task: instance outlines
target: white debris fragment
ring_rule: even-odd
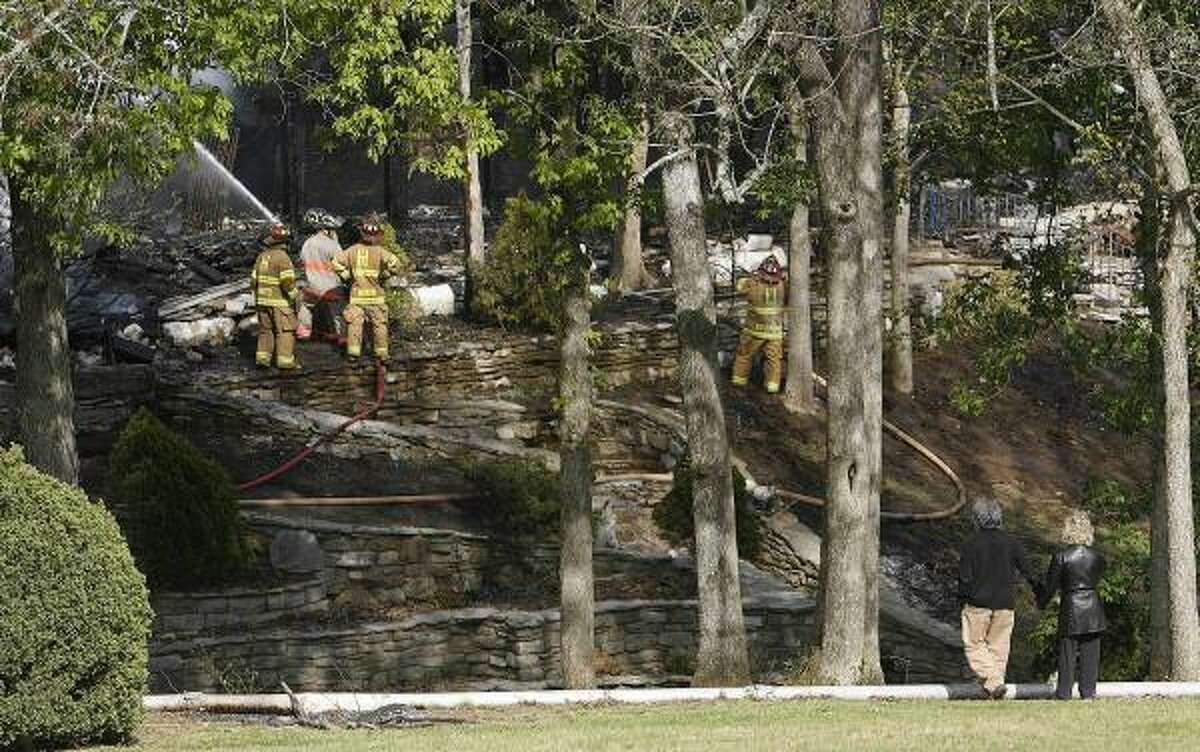
[[[768,256],[774,256],[783,268],[787,268],[787,255],[783,248],[773,245],[773,236],[767,235],[752,234],[744,238],[735,239],[731,245],[710,241],[708,247],[708,261],[716,284],[727,285],[731,283],[731,275],[744,276],[752,273]]]
[[[1098,306],[1108,308],[1117,308],[1128,302],[1130,295],[1115,284],[1107,283],[1095,283],[1090,286],[1090,290],[1094,303]]]
[[[445,316],[452,316],[455,311],[455,295],[452,287],[448,283],[440,285],[410,288],[410,292],[418,304],[423,315],[430,316],[438,315]]]
[[[735,251],[759,252],[764,251],[771,251],[773,247],[773,236],[766,234],[748,234],[746,238],[739,238],[734,241],[734,247]]]
[[[163,325],[164,334],[177,347],[192,347],[200,345],[210,345],[217,346],[227,344],[237,327],[233,319],[222,317],[217,317],[188,322],[170,322]]]
[[[143,329],[138,323],[131,323],[122,330],[122,336],[126,339],[140,343],[145,343],[147,338]]]
[[[88,350],[86,351],[76,351],[75,355],[77,363],[81,366],[88,367],[98,366],[103,364],[103,356],[102,352],[95,350]]]

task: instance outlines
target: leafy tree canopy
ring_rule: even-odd
[[[159,3],[143,0],[62,2],[21,0],[0,3],[0,28],[13,31],[0,35],[0,170],[11,178],[15,197],[60,230],[48,239],[61,250],[86,232],[110,235],[117,229],[97,220],[94,211],[108,186],[120,176],[152,180],[168,172],[179,154],[190,149],[193,139],[223,134],[231,108],[215,87],[191,82],[191,71],[204,68],[224,51],[209,45],[214,36],[207,31],[222,2]]]
[[[153,0],[5,0],[0,7],[0,85],[0,170],[12,179],[15,196],[58,230],[50,239],[59,250],[71,246],[84,234],[114,236],[120,229],[97,218],[96,210],[108,187],[120,177],[152,182],[164,176],[197,139],[225,136],[232,106],[218,89],[195,78],[193,72],[216,66],[228,71],[241,83],[269,81],[327,107],[335,134],[361,142],[375,159],[402,143],[414,150],[414,167],[452,178],[463,174],[468,143],[485,153],[498,147],[502,140],[483,105],[464,102],[458,91],[455,52],[445,33],[454,0],[395,0],[365,4],[320,0],[278,3],[264,0],[194,0],[164,3]]]

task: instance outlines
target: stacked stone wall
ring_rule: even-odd
[[[189,636],[201,633],[243,629],[328,614],[329,600],[326,583],[323,577],[309,579],[260,588],[243,587],[197,592],[164,592],[154,594],[150,602],[155,615],[152,630],[156,638],[178,635]]]
[[[156,641],[151,648],[151,689],[248,691],[274,689],[282,680],[298,691],[411,691],[445,689],[528,689],[560,686],[559,659],[559,617],[557,609],[529,612],[476,608],[419,614],[403,620],[341,628],[286,629],[273,628],[217,637]],[[596,666],[600,684],[686,684],[692,670],[697,638],[697,603],[693,600],[600,602],[596,609]],[[813,601],[800,595],[745,600],[744,611],[753,672],[759,681],[786,681],[817,643],[818,619]],[[954,681],[963,678],[961,647],[916,633],[898,643],[887,637],[883,645],[885,671],[892,682]],[[903,628],[884,620],[886,635],[903,634]],[[244,685],[230,686],[229,677],[238,677]]]

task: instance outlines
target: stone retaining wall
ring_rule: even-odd
[[[247,515],[250,526],[258,533],[271,538],[282,530],[306,530],[314,534],[325,556],[324,582],[330,597],[334,599],[351,589],[361,589],[380,605],[401,605],[442,595],[463,596],[477,592],[482,584],[489,543],[485,537],[451,530],[338,524],[319,520],[293,520],[275,515],[256,513]]]
[[[395,622],[302,631],[278,629],[186,641],[158,641],[151,646],[151,690],[172,686],[181,690],[251,690],[275,687],[284,680],[296,691],[464,689],[508,689],[560,686],[558,610],[524,612],[482,608],[426,613]],[[681,682],[692,672],[696,638],[696,601],[615,601],[596,604],[597,671],[604,676],[637,676],[641,682]],[[774,668],[776,661],[801,654],[812,642],[816,627],[812,601],[800,598],[787,603],[747,604],[747,629],[758,670]],[[248,679],[252,686],[221,687],[230,674]]]
[[[296,691],[406,691],[448,689],[528,689],[560,686],[558,610],[526,612],[481,608],[424,613],[396,622],[365,624],[351,628],[289,629],[278,628],[184,641],[157,641],[151,645],[151,690],[247,692],[274,689],[283,680]],[[656,683],[685,683],[693,669],[697,632],[697,606],[694,600],[669,601],[610,601],[596,604],[596,667],[601,684]],[[753,671],[757,680],[786,680],[817,643],[818,625],[814,601],[796,594],[745,599],[744,610]],[[907,632],[885,617],[884,668],[890,682],[953,681],[963,676],[961,647]],[[892,635],[907,635],[898,643]]]
[[[541,396],[556,390],[559,357],[557,340],[551,336],[511,334],[489,330],[455,331],[433,341],[399,343],[389,370],[385,401],[376,417],[398,423],[483,423],[498,426],[508,423],[526,423],[550,411]],[[190,382],[230,395],[247,396],[348,415],[358,406],[373,399],[376,373],[369,365],[352,365],[331,351],[315,350],[306,355],[304,372],[298,375],[256,370],[245,361],[229,362],[188,374]],[[599,326],[600,338],[593,351],[593,365],[603,373],[608,386],[654,382],[674,374],[678,361],[678,341],[672,319],[620,321]],[[526,406],[532,417],[514,416],[511,405],[492,405],[487,400],[504,400]],[[727,349],[732,347],[736,336],[732,329],[722,327],[722,345]]]
[[[156,639],[177,635],[191,636],[198,633],[253,627],[328,613],[329,605],[326,583],[323,577],[262,588],[250,588],[242,587],[200,592],[180,593],[166,592],[153,594],[151,602],[155,617],[152,629]]]
[[[685,452],[686,439],[671,427],[643,412],[612,408],[608,402],[600,401],[594,412],[592,426],[594,461],[608,472],[663,472],[664,467],[673,466],[675,459]]]
[[[313,532],[325,555],[323,578],[259,592],[247,590],[156,596],[157,621],[151,646],[153,690],[246,691],[273,688],[281,679],[299,691],[536,688],[558,685],[558,610],[525,611],[485,608],[430,611],[395,621],[335,626],[311,617],[327,614],[344,594],[361,593],[378,605],[429,607],[428,603],[472,596],[491,573],[487,539],[455,531],[342,525],[314,520],[292,520],[259,513],[249,516],[252,529],[263,537],[298,528]],[[613,600],[598,604],[596,619],[597,671],[614,683],[682,683],[693,669],[697,630],[695,600]],[[744,610],[754,672],[760,680],[788,681],[816,643],[817,625],[813,601],[799,592],[783,589],[748,565],[743,573]],[[953,630],[912,609],[885,592],[881,612],[883,666],[890,682],[947,681],[962,676],[962,648]],[[597,549],[594,568],[596,580],[661,581],[668,570],[692,572],[690,560]],[[559,555],[553,546],[535,546],[526,552],[526,560],[535,570],[553,573]]]
[[[304,530],[313,533],[324,555],[323,585],[331,601],[350,590],[361,590],[379,605],[401,606],[436,599],[475,596],[486,580],[501,582],[506,574],[496,568],[513,555],[509,550],[498,551],[499,556],[492,556],[496,545],[484,536],[443,529],[349,525],[310,519],[291,519],[266,513],[251,513],[245,516],[253,531],[269,539],[285,530]],[[663,579],[663,571],[679,565],[676,559],[666,555],[646,555],[599,548],[594,551],[593,568],[595,578],[622,578],[643,583]],[[525,565],[531,570],[555,578],[559,560],[558,546],[536,545],[520,553]]]

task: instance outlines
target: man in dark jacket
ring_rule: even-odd
[[[978,532],[962,547],[959,574],[959,595],[963,605],[961,614],[962,636],[967,663],[981,682],[986,693],[994,699],[1001,699],[1006,693],[1005,676],[1014,619],[1014,585],[1018,573],[1028,581],[1036,593],[1039,589],[1022,545],[1017,539],[1002,530],[1002,513],[999,504],[992,498],[978,499],[973,505],[972,512]]]

